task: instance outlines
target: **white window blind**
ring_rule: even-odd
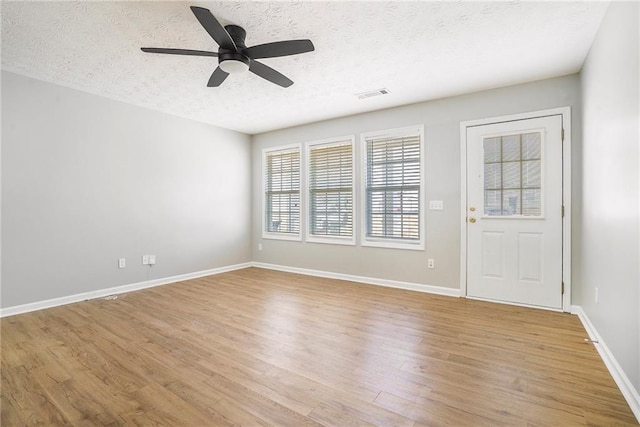
[[[353,147],[352,140],[339,142],[312,146],[309,149],[309,215],[310,227],[309,232],[311,236],[353,237]]]
[[[300,149],[266,152],[265,161],[265,231],[273,233],[300,234]]]
[[[366,145],[366,172],[365,195],[366,237],[377,239],[397,239],[416,242],[420,240],[420,213],[421,205],[420,201],[421,173],[421,137],[419,133],[404,136],[382,137],[365,137]]]

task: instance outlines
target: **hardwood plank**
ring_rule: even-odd
[[[574,315],[420,293],[254,268],[250,268],[121,295],[115,300],[99,299],[1,319],[1,425],[301,425],[381,425],[390,426],[453,425],[638,425],[629,408],[593,346],[583,341],[587,334]]]
[[[68,422],[52,402],[48,398],[47,393],[34,377],[28,373],[25,367],[21,366],[16,368],[3,369],[2,374],[2,390],[3,400],[10,402],[10,409],[17,412],[16,418],[24,419],[24,425],[44,424],[53,425],[62,425]],[[3,419],[0,424],[5,425],[5,420]],[[4,417],[5,413],[3,410],[2,414]]]
[[[209,418],[207,413],[199,410],[194,406],[181,398],[170,390],[156,383],[151,383],[146,386],[134,392],[134,395],[146,410],[153,412],[160,416],[168,425],[183,425],[204,426],[209,424]]]
[[[453,405],[429,399],[421,399],[421,403],[416,403],[382,391],[375,401],[376,404],[391,411],[401,414],[406,417],[413,420],[430,425],[457,425],[461,426],[468,425],[513,425],[513,419],[510,420],[505,418],[498,420],[485,417],[480,411],[470,412]]]
[[[310,417],[325,425],[336,426],[386,426],[409,427],[413,425],[413,420],[400,414],[375,405],[363,402],[357,402],[328,400],[322,402],[311,412]]]

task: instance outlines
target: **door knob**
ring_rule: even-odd
[[[476,218],[472,217],[470,217],[469,220],[470,223],[474,223],[476,222]]]

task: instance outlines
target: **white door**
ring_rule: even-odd
[[[551,116],[478,126],[467,127],[467,296],[558,309],[562,307],[562,115]]]

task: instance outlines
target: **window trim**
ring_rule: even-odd
[[[425,237],[426,231],[425,222],[425,201],[426,197],[425,180],[426,173],[425,156],[426,146],[424,136],[424,125],[415,125],[406,127],[360,133],[361,169],[360,199],[360,245],[363,247],[373,247],[414,250],[425,250]],[[418,240],[412,241],[401,239],[373,237],[367,237],[367,209],[366,205],[367,201],[366,193],[368,160],[367,157],[367,144],[366,140],[369,138],[399,137],[418,133],[420,141],[420,163],[419,218],[420,236]]]
[[[266,163],[267,155],[272,153],[298,150],[300,159],[300,170],[303,165],[303,155],[302,144],[297,143],[286,145],[263,148],[262,153],[262,164],[261,168],[262,172],[261,178],[262,182],[262,239],[269,239],[295,241],[302,241],[302,231],[304,226],[303,219],[304,212],[302,210],[304,203],[304,194],[303,190],[304,186],[302,169],[300,174],[300,185],[299,189],[300,197],[300,229],[298,234],[271,232],[266,229],[266,188],[267,184],[266,173]]]
[[[304,176],[304,184],[305,194],[304,201],[305,237],[305,241],[311,243],[317,243],[347,245],[356,245],[356,240],[358,212],[356,199],[357,195],[356,173],[355,169],[356,165],[356,139],[354,134],[345,136],[312,141],[305,143],[304,158],[305,171]],[[311,172],[310,161],[310,151],[315,146],[324,146],[328,147],[341,145],[345,142],[351,143],[352,157],[352,210],[353,208],[352,217],[353,224],[352,231],[352,236],[348,237],[315,235],[311,234],[311,219],[310,176]]]

